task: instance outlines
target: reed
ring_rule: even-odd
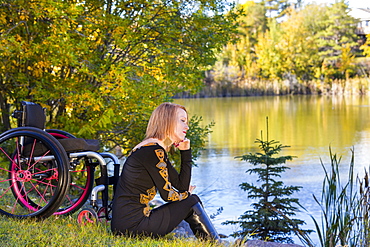
[[[364,179],[354,175],[354,151],[351,150],[352,154],[349,166],[347,181],[343,182],[339,171],[341,158],[334,154],[330,151],[330,169],[327,170],[321,159],[321,164],[324,170],[325,174],[323,183],[321,199],[317,198],[314,194],[314,199],[321,208],[321,224],[311,215],[314,222],[321,246],[324,247],[346,246],[369,247],[369,230],[368,225],[369,221],[368,214],[369,206],[368,202],[369,196],[369,183],[368,174],[366,171]]]
[[[335,95],[365,95],[369,94],[370,82],[370,78],[363,78],[357,77],[346,80],[335,79],[335,80],[328,82],[324,82],[320,80],[316,80],[299,82],[290,80],[286,80],[282,81],[274,80],[246,79],[236,79],[232,81],[214,81],[205,84],[203,88],[196,94],[191,94],[187,92],[183,92],[176,95],[175,98],[191,98],[214,97],[225,97],[248,96],[277,95],[302,94]]]

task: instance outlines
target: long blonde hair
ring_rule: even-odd
[[[168,102],[166,102],[159,105],[152,113],[147,126],[145,138],[144,140],[150,138],[156,138],[160,140],[164,140],[169,137],[174,133],[176,125],[177,111],[178,108],[183,109],[187,114],[187,111],[185,107],[181,105]]]

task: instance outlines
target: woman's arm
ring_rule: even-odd
[[[141,154],[142,158],[142,163],[145,167],[153,181],[163,200],[168,201],[177,201],[182,200],[188,197],[189,193],[188,191],[190,183],[191,169],[191,151],[189,150],[181,152],[182,162],[180,174],[174,168],[167,159],[167,155],[164,149],[157,146],[153,149],[148,150],[149,152],[145,154]]]
[[[191,151],[190,149],[188,150],[180,150],[181,158],[181,162],[180,173],[177,172],[175,168],[171,165],[168,170],[169,170],[170,181],[175,188],[180,191],[188,191],[189,189],[191,177],[192,163],[192,158]]]

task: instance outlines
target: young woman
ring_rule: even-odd
[[[117,187],[113,204],[111,228],[115,234],[126,234],[131,236],[140,235],[157,237],[166,235],[170,232],[183,220],[188,222],[196,237],[219,240],[218,234],[204,211],[198,196],[191,193],[195,187],[190,185],[192,161],[190,140],[186,138],[186,133],[189,128],[187,111],[183,106],[171,103],[163,103],[154,110],[148,123],[145,139],[134,148],[125,163]],[[167,153],[172,144],[180,150],[181,156],[181,165],[179,174],[168,160]],[[150,208],[149,203],[154,197],[158,191],[162,199],[168,203],[154,209]]]

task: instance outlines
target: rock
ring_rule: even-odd
[[[184,238],[191,237],[195,237],[189,225],[186,221],[183,221],[172,231],[175,235],[175,237],[186,237]]]
[[[268,242],[260,240],[249,240],[243,245],[246,247],[303,247],[305,246],[294,244],[278,243],[272,242]]]
[[[227,241],[223,241],[223,246],[234,246],[255,247],[303,247],[305,246],[294,244],[279,243],[273,242],[268,242],[260,240],[249,240],[243,245],[242,246],[240,242],[239,244],[241,245],[237,245],[240,240],[236,240],[235,243]],[[195,238],[195,237],[189,225],[186,221],[182,221],[172,232],[172,234],[173,232],[175,237],[188,238]],[[227,238],[227,236],[222,234],[219,234],[221,238]]]

